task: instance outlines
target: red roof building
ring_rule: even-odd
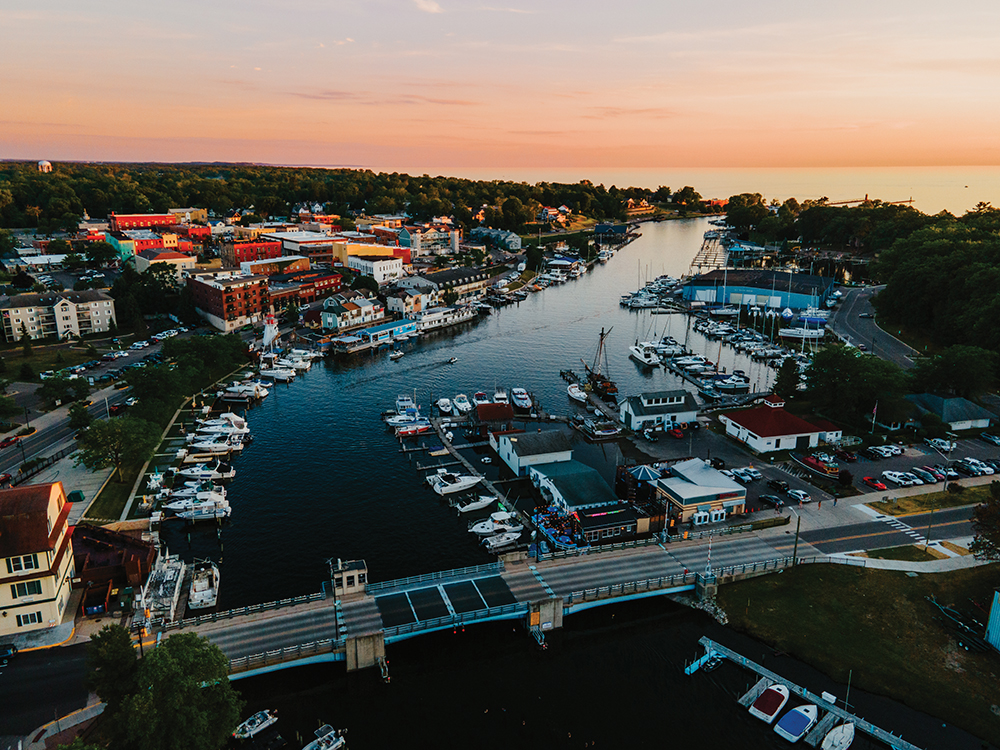
[[[282,256],[282,245],[281,241],[249,240],[251,241],[233,242],[224,244],[220,252],[223,266],[227,268],[235,268],[246,262],[275,259]]]
[[[725,425],[727,434],[746,444],[757,453],[764,453],[787,449],[804,450],[818,446],[820,434],[827,431],[784,410],[784,400],[773,394],[766,397],[761,406],[725,413],[720,416],[720,422]]]
[[[130,214],[120,215],[113,213],[109,216],[109,230],[114,231],[123,231],[131,229],[146,229],[172,227],[180,222],[180,217],[172,214]]]

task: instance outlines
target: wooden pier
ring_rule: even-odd
[[[787,680],[732,650],[703,636],[698,642],[704,647],[706,654],[684,669],[687,674],[692,674],[711,657],[723,657],[762,676],[760,681],[745,695],[739,701],[741,705],[748,706],[771,684],[779,683],[785,685],[791,693],[817,706],[824,714],[821,719],[805,738],[806,743],[816,748],[822,741],[826,733],[839,721],[854,723],[856,730],[861,731],[897,750],[921,750],[919,747],[890,732],[884,730],[800,686]],[[756,695],[749,697],[760,688]],[[765,679],[771,682],[765,684]]]

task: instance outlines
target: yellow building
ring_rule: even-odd
[[[185,208],[174,208],[168,209],[168,213],[179,216],[181,223],[198,223],[205,224],[208,220],[208,211],[204,208],[187,207]]]
[[[0,637],[9,636],[56,626],[61,623],[70,597],[74,573],[72,540],[69,533],[68,516],[72,504],[67,501],[62,482],[31,485],[0,491],[0,616]]]

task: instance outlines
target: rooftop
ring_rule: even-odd
[[[58,533],[60,523],[50,533],[48,518],[48,507],[53,494],[63,495],[62,484],[58,483],[27,485],[0,491],[0,558],[42,552],[51,549],[53,544],[51,533]],[[68,503],[64,503],[60,517],[68,513]]]
[[[619,503],[618,499],[598,471],[575,460],[541,464],[530,467],[530,471],[536,472],[546,477],[556,488],[562,496],[568,507],[610,505]]]
[[[904,397],[923,411],[934,413],[947,423],[965,421],[971,421],[995,418],[993,413],[962,397],[945,397],[924,393]]]
[[[688,283],[695,286],[711,286],[748,287],[779,292],[789,292],[797,294],[808,295],[823,292],[834,284],[833,278],[813,275],[760,269],[730,269],[726,270],[714,270],[696,277]]]
[[[513,451],[520,457],[533,456],[545,454],[572,451],[572,442],[566,434],[560,431],[551,430],[543,432],[529,432],[508,436],[507,439],[511,442]]]
[[[16,295],[0,301],[0,309],[11,309],[34,306],[51,307],[63,299],[76,304],[98,301],[110,301],[111,297],[104,290],[84,290],[82,291],[74,291],[31,293]]]
[[[817,426],[776,406],[763,405],[748,409],[728,412],[721,416],[743,427],[759,437],[771,437],[817,433],[821,431]]]

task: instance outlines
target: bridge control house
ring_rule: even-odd
[[[668,473],[656,481],[657,491],[665,504],[667,517],[673,526],[690,521],[697,525],[723,521],[728,515],[745,513],[746,488],[711,467],[701,458],[693,458],[671,466]]]

